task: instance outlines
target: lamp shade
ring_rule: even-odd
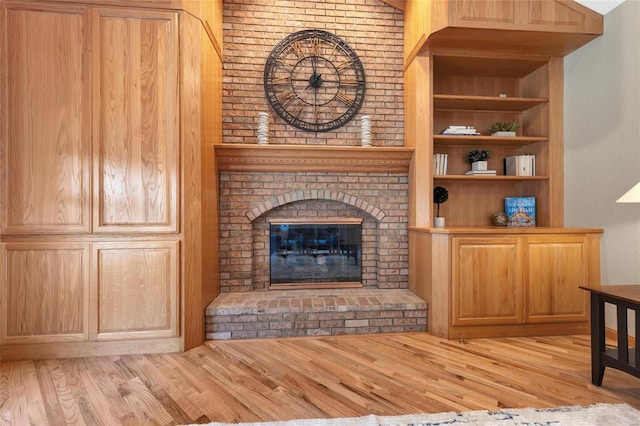
[[[639,182],[617,200],[616,203],[640,203],[640,182]]]

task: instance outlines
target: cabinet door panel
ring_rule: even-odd
[[[470,325],[513,324],[522,322],[522,303],[521,299],[522,273],[519,264],[522,244],[519,239],[509,238],[484,238],[480,239],[462,238],[453,238],[452,277],[453,325]]]
[[[450,2],[452,6],[452,26],[479,28],[491,28],[501,30],[513,30],[546,31],[554,33],[566,32],[571,33],[589,33],[593,26],[598,21],[594,13],[580,5],[575,5],[562,0],[497,0],[454,0]]]
[[[98,301],[97,336],[100,340],[147,337],[168,337],[177,335],[178,267],[178,242],[154,242],[152,243],[96,243],[94,256],[97,267],[95,280]]]
[[[587,261],[585,238],[581,236],[558,236],[556,237],[532,237],[528,239],[527,252],[527,321],[532,322],[583,321],[587,319],[587,294],[578,287],[587,282],[586,260]]]
[[[88,308],[89,294],[88,290],[89,274],[88,245],[81,243],[7,243],[2,250],[2,270],[4,274],[1,284],[3,326],[0,335],[2,343],[35,343],[58,342],[86,340],[88,336]]]
[[[473,24],[472,27],[486,27],[493,28],[502,26],[506,24],[516,24],[516,2],[513,0],[491,1],[465,0],[456,0],[452,2],[453,4],[453,19],[457,25],[462,26]]]
[[[0,7],[5,52],[1,55],[0,81],[2,138],[5,142],[0,145],[1,170],[6,183],[0,186],[0,203],[2,207],[2,231],[8,233],[23,233],[27,232],[50,233],[85,232],[89,229],[90,94],[91,77],[88,64],[87,12],[81,8],[48,7],[43,5],[3,3]]]
[[[569,3],[556,0],[552,1],[544,1],[528,0],[527,21],[522,23],[533,27],[545,27],[552,28],[556,31],[563,31],[579,33],[588,31],[585,24],[589,19],[584,10],[580,10],[580,4],[577,8]]]
[[[96,103],[94,136],[97,141],[95,178],[97,199],[94,220],[96,232],[177,232],[178,126],[178,48],[177,13],[99,9],[94,12],[95,72],[97,77],[94,89]]]

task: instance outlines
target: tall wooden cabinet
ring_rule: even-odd
[[[216,228],[213,219],[203,216],[217,202],[213,166],[213,144],[220,141],[219,116],[221,58],[212,32],[204,31],[210,22],[203,19],[221,12],[214,8],[201,20],[181,10],[179,2],[92,2],[0,2],[1,33],[0,38],[0,131],[0,221],[0,354],[7,358],[82,355],[131,352],[176,351],[199,344],[204,338],[203,309],[217,291],[216,277],[204,263],[217,263],[213,245]]]
[[[415,149],[410,175],[410,288],[429,302],[428,331],[448,338],[535,334],[588,332],[587,299],[577,286],[584,284],[599,285],[599,229],[564,229],[563,122],[563,57],[602,33],[602,16],[572,1],[508,0],[497,2],[470,0],[428,1],[408,0],[405,4],[405,144]],[[491,215],[504,210],[504,198],[531,196],[536,198],[536,228],[493,227]],[[534,176],[506,176],[504,158],[516,155],[535,155],[536,169]],[[472,168],[465,157],[473,149],[490,150],[488,169],[497,171],[496,176],[469,176],[464,173]],[[446,229],[433,229],[433,189],[436,185],[448,189],[449,198],[440,208],[440,215],[446,218]],[[496,122],[518,122],[516,137],[492,136],[488,126]],[[455,136],[441,134],[450,125],[474,126],[481,135]],[[447,153],[448,169],[445,175],[435,173],[433,155]]]

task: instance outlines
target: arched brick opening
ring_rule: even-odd
[[[311,200],[329,200],[341,202],[356,207],[371,216],[379,222],[385,218],[386,213],[377,207],[360,198],[341,191],[331,190],[295,190],[270,198],[248,210],[244,215],[252,222],[257,218],[270,211],[286,204],[302,201]]]

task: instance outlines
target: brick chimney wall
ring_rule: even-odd
[[[401,147],[403,143],[403,13],[377,0],[357,0],[352,2],[336,0],[224,0],[223,143],[256,144],[257,112],[265,111],[270,113],[269,144],[360,145],[360,116],[370,114],[372,123],[372,142],[374,146]],[[220,288],[222,292],[248,291],[265,288],[268,284],[268,257],[267,220],[272,217],[363,217],[363,285],[367,287],[388,288],[408,288],[408,258],[407,228],[408,218],[408,174],[364,173],[318,173],[301,170],[295,173],[267,172],[260,173],[238,172],[222,172],[220,178]],[[304,132],[286,124],[270,107],[264,95],[263,72],[266,59],[277,43],[293,32],[313,28],[329,31],[344,39],[358,54],[364,66],[367,84],[364,104],[354,119],[339,129],[322,133]],[[246,214],[272,198],[307,190],[344,194],[385,213],[381,220],[358,207],[327,196],[289,203],[255,217]]]
[[[377,0],[302,0],[224,0],[223,139],[223,143],[256,143],[257,112],[265,111],[270,113],[270,144],[360,145],[360,116],[370,114],[372,122],[372,141],[374,146],[403,146],[403,13]],[[275,45],[289,34],[306,29],[320,29],[331,32],[345,40],[358,54],[364,66],[367,84],[364,104],[353,120],[339,129],[323,133],[304,132],[286,124],[270,107],[264,95],[263,74],[265,61]]]

